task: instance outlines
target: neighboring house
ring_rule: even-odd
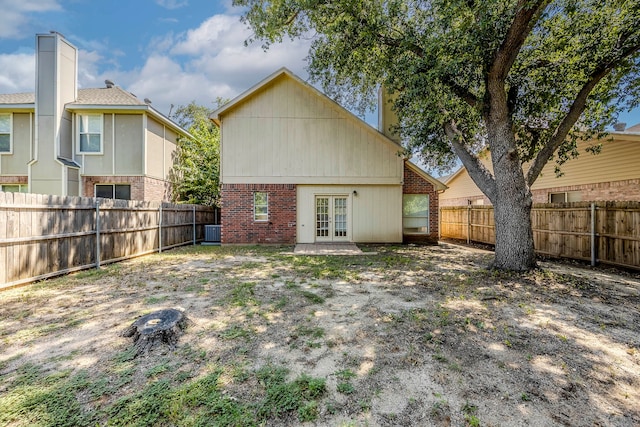
[[[389,137],[368,125],[288,70],[282,68],[212,114],[211,119],[221,127],[222,244],[253,243],[376,242],[434,242],[438,236],[438,194],[445,186],[402,156],[402,147]]]
[[[556,164],[553,159],[547,163],[531,189],[534,203],[549,203],[591,201],[640,201],[640,124],[623,131],[617,131],[610,133],[608,138],[601,141],[602,145],[601,153],[596,155],[586,152],[585,148],[598,143],[593,141],[579,141],[578,146],[579,156],[568,161],[559,168],[563,175],[557,177],[555,170]],[[471,179],[463,166],[445,181],[448,188],[440,197],[440,206],[461,206],[469,204],[480,205],[490,205],[489,201]],[[481,159],[491,172],[491,163],[487,152]]]
[[[108,81],[105,88],[77,89],[77,49],[57,33],[36,35],[36,93],[0,94],[0,190],[69,196],[100,197],[157,201],[170,199],[169,174],[178,137],[189,135],[183,129],[149,105]]]

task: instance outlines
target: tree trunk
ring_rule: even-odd
[[[520,271],[530,270],[536,267],[533,236],[530,213],[532,204],[531,196],[520,189],[514,189],[514,193],[508,194],[498,194],[494,209],[496,242],[495,247],[495,259],[492,267],[500,269]]]
[[[492,202],[494,206],[495,231],[496,237],[494,268],[518,271],[526,271],[536,267],[536,260],[531,222],[532,194],[527,184],[516,147],[514,134],[511,129],[511,123],[506,112],[506,106],[501,109],[495,109],[499,114],[490,116],[488,130],[495,180],[495,184]]]

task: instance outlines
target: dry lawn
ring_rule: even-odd
[[[437,247],[369,246],[363,249],[378,254],[359,256],[293,256],[291,247],[191,247],[149,256],[0,293],[0,425],[270,425],[371,426],[640,426],[640,275],[543,261],[540,270],[523,275],[486,271],[491,253],[444,243]],[[162,345],[144,355],[133,357],[131,341],[119,334],[139,316],[169,306],[182,308],[191,321],[174,350]],[[297,402],[289,393],[305,394]]]

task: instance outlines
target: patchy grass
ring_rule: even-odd
[[[480,251],[447,245],[428,247],[371,245],[363,249],[377,254],[355,257],[292,255],[290,247],[189,247],[111,265],[3,292],[0,322],[0,425],[20,426],[173,425],[261,426],[270,425],[296,426],[306,422],[324,426],[443,425],[521,425],[524,420],[534,420],[541,425],[597,425],[632,426],[640,424],[640,312],[640,276],[607,270],[590,270],[545,262],[540,270],[522,274],[484,270],[492,255]],[[140,315],[166,307],[182,307],[191,321],[175,348],[160,346],[138,357],[130,341],[119,334]]]

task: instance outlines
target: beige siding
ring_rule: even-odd
[[[462,170],[453,178],[445,183],[448,187],[439,197],[441,207],[448,204],[448,200],[478,197],[484,195],[475,184],[469,175],[466,170]],[[481,159],[482,163],[491,171],[493,170],[489,156],[482,156]]]
[[[147,168],[146,175],[157,178],[163,178],[165,149],[164,146],[164,126],[148,117],[147,122],[146,141],[147,139]]]
[[[80,177],[79,170],[74,168],[66,168],[67,172],[67,190],[69,196],[80,196]]]
[[[0,155],[0,174],[5,175],[27,175],[28,171],[28,163],[30,159],[30,153],[33,136],[33,125],[31,120],[32,116],[28,113],[14,113],[12,126],[13,136],[13,150],[12,154],[6,154]]]
[[[562,176],[556,178],[555,167],[555,161],[551,160],[543,169],[541,174],[532,187],[533,191],[542,189],[575,186],[598,183],[621,181],[640,178],[640,136],[614,134],[614,140],[603,141],[601,154],[593,155],[584,150],[591,144],[587,142],[580,142],[578,146],[580,154],[578,158],[570,160],[561,167]],[[455,200],[459,203],[460,199],[480,197],[482,193],[471,179],[467,172],[463,170],[451,180],[446,183],[449,188],[440,196],[441,206],[449,205],[448,200]],[[490,161],[485,158],[485,163],[490,167]],[[528,164],[523,169],[527,170]]]
[[[169,178],[170,172],[173,167],[174,157],[177,146],[176,142],[177,138],[177,134],[169,129],[166,129],[166,137],[164,151],[165,149],[164,164],[163,179],[168,180]]]
[[[139,114],[136,115],[116,114],[115,131],[115,175],[140,175],[144,172],[143,149],[143,115]]]
[[[570,160],[561,167],[564,176],[556,177],[554,170],[556,164],[552,161],[546,165],[542,173],[532,187],[533,190],[554,187],[578,185],[600,182],[620,181],[629,179],[640,178],[640,136],[633,139],[616,135],[614,141],[603,141],[601,154],[593,155],[584,150],[590,145],[585,142],[579,144],[580,157]]]
[[[223,183],[250,183],[345,184],[400,184],[403,174],[403,160],[398,154],[400,147],[394,144],[374,129],[368,127],[333,103],[325,99],[287,76],[283,76],[268,85],[223,116]]]
[[[402,189],[401,185],[376,186],[350,185],[297,185],[297,235],[298,243],[313,243],[315,239],[315,195],[343,195],[348,197],[349,221],[348,227],[350,240],[356,242],[379,242],[398,243],[402,241]],[[355,190],[358,195],[353,195]]]

